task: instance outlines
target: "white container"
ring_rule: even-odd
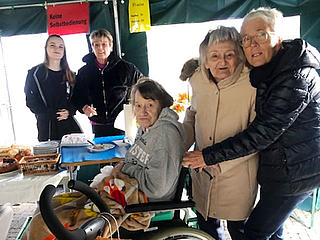
[[[131,104],[124,104],[124,109],[125,127],[125,134],[127,141],[128,139],[130,143],[132,143],[134,142],[137,130],[136,121],[133,113],[133,109]]]

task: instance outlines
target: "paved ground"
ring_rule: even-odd
[[[320,210],[315,215],[314,224],[314,228],[310,229],[299,222],[292,218],[288,219],[285,223],[285,232],[286,240],[320,240]],[[13,206],[14,212],[14,216],[9,233],[7,240],[15,240],[19,232],[28,216],[32,216],[37,204],[32,203],[24,203],[22,204]],[[297,209],[294,213],[302,219],[308,224],[310,224],[310,219],[311,215],[310,212],[303,211]]]
[[[13,221],[12,221],[10,229],[8,235],[7,240],[14,240],[17,238],[20,231],[24,224],[24,223],[29,216],[32,216],[37,206],[35,203],[22,203],[24,204],[16,205],[12,206],[14,211]]]
[[[292,217],[288,220],[285,223],[285,233],[286,239],[291,240],[319,240],[320,238],[320,211],[317,211],[314,218],[314,225],[312,229],[309,228],[297,221],[293,218]],[[308,226],[310,226],[311,218],[311,213],[297,209],[294,212],[294,214],[304,221],[307,225]]]

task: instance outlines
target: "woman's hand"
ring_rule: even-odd
[[[95,115],[97,115],[96,108],[92,107],[88,105],[85,105],[82,109],[84,113],[87,117],[91,117]]]
[[[59,116],[57,118],[58,121],[65,120],[69,117],[69,111],[66,109],[59,109],[58,112],[55,113]]]
[[[205,162],[201,151],[191,151],[185,153],[185,157],[183,159],[182,164],[184,167],[188,167],[192,169],[196,168],[200,170],[198,171],[202,171],[203,168],[207,166]]]

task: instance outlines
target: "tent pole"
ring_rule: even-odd
[[[117,4],[117,0],[113,0],[113,4],[114,18],[115,27],[116,43],[116,49],[119,57],[122,58],[120,42],[120,37],[119,22],[118,13]]]
[[[61,5],[77,3],[81,3],[85,1],[88,2],[102,2],[106,0],[70,0],[72,1],[68,1],[52,2],[48,2],[44,1],[44,3],[28,4],[22,4],[14,5],[10,6],[0,7],[0,10],[11,10],[19,8],[37,7],[43,7],[52,6]]]
[[[4,73],[5,75],[6,87],[8,99],[9,107],[8,105],[9,110],[12,130],[14,141],[14,145],[16,142],[16,137],[15,130],[13,122],[12,106],[11,101],[9,89],[8,79],[7,74],[5,63],[4,54],[3,49],[2,38],[0,35],[0,44],[2,56],[3,62]]]

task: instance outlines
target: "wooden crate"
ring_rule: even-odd
[[[47,154],[31,156],[26,156],[21,159],[19,163],[23,172],[24,175],[28,175],[35,174],[33,175],[50,174],[58,171],[58,165],[60,158],[60,153],[56,154]]]

